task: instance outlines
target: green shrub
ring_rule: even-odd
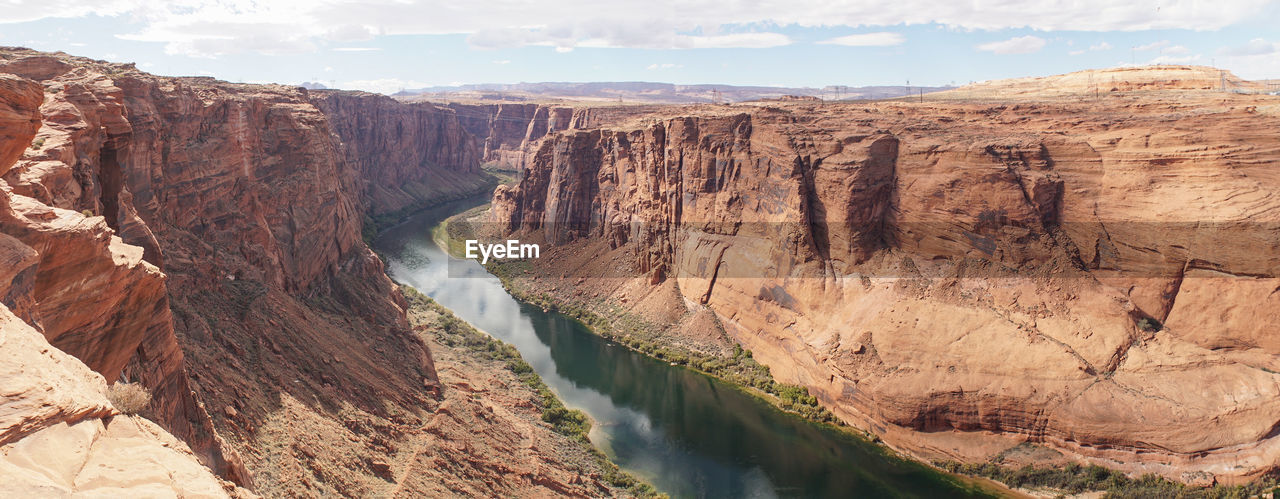
[[[1072,463],[1060,468],[1026,466],[1019,468],[1006,467],[993,463],[960,463],[951,461],[933,463],[948,472],[993,479],[1014,488],[1045,488],[1069,494],[1079,494],[1087,492],[1105,492],[1104,497],[1115,498],[1237,498],[1254,497],[1273,490],[1277,484],[1276,478],[1265,479],[1248,485],[1238,486],[1215,485],[1211,487],[1195,487],[1172,481],[1154,474],[1147,474],[1133,479],[1121,472],[1096,465],[1083,465]]]
[[[403,293],[410,306],[410,321],[419,320],[421,311],[435,311],[434,321],[429,325],[436,334],[437,341],[452,347],[461,347],[476,354],[504,363],[506,368],[515,374],[520,381],[534,391],[538,398],[537,403],[543,421],[549,423],[556,432],[567,436],[578,442],[593,456],[602,472],[602,478],[609,484],[626,490],[632,495],[638,497],[661,497],[654,488],[620,469],[603,453],[591,445],[588,436],[591,426],[590,418],[582,411],[567,408],[545,384],[528,363],[524,361],[515,347],[478,331],[427,296],[410,287],[402,287]]]
[[[776,383],[767,367],[755,360],[751,351],[735,343],[732,357],[715,356],[664,344],[659,328],[624,312],[598,313],[585,304],[565,303],[544,292],[534,294],[515,286],[512,278],[520,275],[528,268],[528,261],[492,262],[485,267],[501,280],[505,289],[518,300],[571,317],[599,336],[616,341],[621,345],[659,360],[688,367],[739,386],[758,390],[767,394],[779,396],[778,406],[784,410],[816,422],[833,424],[839,426],[844,424],[824,407],[803,387]],[[785,386],[789,387],[785,394],[778,391]]]
[[[545,409],[542,414],[543,421],[551,423],[557,432],[567,435],[574,436],[585,436],[589,431],[591,425],[587,416],[581,411],[568,409],[562,405],[557,404],[557,406]]]

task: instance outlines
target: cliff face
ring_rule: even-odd
[[[524,166],[525,156],[537,142],[549,134],[559,131],[594,127],[604,123],[616,123],[626,116],[636,115],[654,109],[654,106],[628,106],[610,107],[562,106],[530,103],[494,104],[471,104],[449,103],[448,108],[453,110],[464,130],[482,142],[481,160],[499,168],[518,170]]]
[[[372,94],[321,91],[311,93],[312,102],[326,115],[332,129],[341,138],[345,160],[358,171],[359,184],[353,189],[366,212],[373,214],[391,213],[429,202],[438,202],[475,193],[490,186],[481,181],[479,165],[481,152],[476,139],[464,129],[454,111],[428,103],[405,104],[385,96]]]
[[[558,133],[547,138],[527,157],[520,184],[494,193],[494,222],[519,237],[555,245],[538,263],[546,280],[609,277],[600,289],[641,316],[671,316],[706,308],[715,312],[732,338],[752,350],[780,381],[803,384],[838,415],[921,457],[984,460],[1022,441],[1036,442],[1110,466],[1183,478],[1205,471],[1228,481],[1272,471],[1280,460],[1280,345],[1259,329],[1275,319],[1277,212],[1277,116],[1275,98],[1171,93],[1112,97],[1100,102],[980,104],[769,104],[671,109],[665,119]],[[676,313],[654,313],[644,295],[663,281],[674,281],[684,302]]]
[[[134,353],[154,352],[156,337],[166,334],[171,342],[162,273],[142,260],[142,249],[124,244],[100,220],[49,207],[22,196],[10,195],[6,184],[0,194],[0,292],[0,376],[5,394],[0,400],[0,482],[7,493],[37,496],[81,494],[188,495],[219,496],[245,492],[212,476],[187,446],[145,419],[120,415],[107,399],[103,374],[115,378]],[[9,74],[0,74],[0,174],[6,173],[41,125],[41,85]],[[223,469],[228,477],[244,479],[235,463],[207,436],[200,458]],[[174,368],[172,363],[159,363],[146,372],[164,375]],[[190,399],[161,390],[172,404],[189,403]],[[181,419],[166,418],[172,428],[190,431]],[[204,429],[211,429],[204,414]]]
[[[503,168],[514,169],[519,167],[523,142],[534,115],[540,106],[533,104],[503,104],[475,105],[451,104],[447,107],[454,110],[462,127],[471,135],[478,138],[482,142],[481,158],[483,162],[495,164]]]
[[[141,73],[129,66],[9,48],[0,54],[0,81],[4,196],[0,197],[0,260],[15,263],[0,275],[5,306],[43,334],[53,346],[76,357],[111,383],[123,378],[145,384],[154,393],[150,410],[161,425],[189,444],[202,461],[224,477],[251,485],[272,492],[301,487],[276,473],[281,448],[294,466],[315,469],[313,491],[359,495],[383,479],[368,457],[392,452],[398,438],[433,410],[440,388],[428,347],[407,326],[403,299],[359,234],[364,213],[398,210],[464,186],[480,186],[474,142],[451,116],[426,105],[407,106],[379,97],[333,93],[315,96],[295,87],[239,85],[198,78],[163,78]],[[346,439],[370,448],[321,465],[325,452],[299,450],[296,440],[313,436],[261,432],[282,410],[362,430]],[[323,450],[331,440],[312,441]]]

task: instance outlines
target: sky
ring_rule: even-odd
[[[1280,78],[1280,0],[709,0],[559,0],[433,1],[391,0],[0,0],[0,45],[56,51],[118,62],[135,62],[142,70],[163,75],[204,75],[237,82],[295,84],[311,80],[332,87],[388,93],[427,86],[552,81],[645,81],[805,87],[884,85],[947,85],[1002,78],[1059,74],[1083,69],[1160,63],[1214,65],[1249,79]]]

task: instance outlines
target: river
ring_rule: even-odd
[[[431,229],[449,216],[488,202],[484,197],[451,203],[420,213],[381,234],[373,245],[386,257],[390,276],[423,292],[477,328],[514,346],[568,407],[585,411],[594,422],[589,439],[621,467],[673,497],[964,497],[990,495],[964,480],[895,456],[879,446],[839,430],[805,421],[718,379],[647,357],[601,338],[573,319],[517,301],[477,261],[453,260],[432,240]]]

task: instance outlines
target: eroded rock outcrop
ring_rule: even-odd
[[[5,264],[0,276],[0,375],[5,388],[0,403],[0,471],[6,492],[26,495],[113,494],[168,494],[216,497],[246,493],[229,482],[219,481],[188,448],[162,429],[142,419],[120,415],[105,396],[105,375],[113,379],[136,352],[147,351],[142,340],[162,335],[172,340],[162,273],[142,260],[142,249],[124,244],[100,219],[50,207],[23,196],[10,194],[8,185],[1,186],[0,199],[0,261]],[[0,105],[5,133],[0,139],[0,174],[6,173],[25,147],[40,148],[44,141],[32,142],[42,118],[38,107],[44,94],[39,84],[16,76],[0,73]],[[210,441],[205,443],[202,459],[239,479],[234,466],[229,466],[220,447]],[[17,69],[33,71],[50,66],[50,61],[41,60],[20,65]],[[194,420],[211,430],[207,416]],[[190,421],[169,426],[189,430]]]
[[[448,104],[449,109],[454,110],[462,127],[470,134],[481,141],[481,157],[484,162],[496,164],[506,168],[518,168],[521,164],[523,143],[535,114],[541,106],[534,104]]]
[[[804,384],[839,416],[920,457],[983,460],[1023,440],[1045,444],[1085,459],[1137,472],[1158,472],[1177,479],[1187,472],[1209,472],[1228,482],[1272,472],[1280,462],[1280,353],[1258,326],[1273,322],[1272,292],[1280,282],[1274,165],[1279,121],[1275,98],[1175,92],[1111,96],[1098,102],[904,103],[817,105],[780,103],[671,109],[666,119],[555,133],[529,153],[519,186],[499,188],[494,197],[493,221],[514,234],[556,246],[541,261],[541,280],[576,279],[575,290],[602,276],[596,290],[646,316],[644,294],[650,285],[674,279],[688,311],[706,306],[780,381]]]
[[[402,298],[375,255],[360,240],[364,214],[424,203],[456,186],[480,186],[474,142],[448,113],[365,95],[327,94],[322,100],[297,87],[238,85],[201,78],[162,78],[140,72],[131,66],[19,49],[0,50],[0,72],[17,74],[4,80],[4,132],[21,131],[26,136],[2,142],[6,158],[21,154],[11,169],[5,162],[0,210],[0,259],[15,264],[3,273],[5,302],[58,348],[74,355],[111,382],[127,378],[152,390],[151,414],[219,475],[270,493],[304,488],[359,496],[379,475],[363,458],[386,451],[404,433],[399,429],[426,418],[441,391],[428,347],[408,327]],[[287,406],[339,424],[372,424],[358,433],[370,450],[300,484],[271,475],[268,449],[308,436],[285,433],[283,443],[258,430]],[[249,471],[268,470],[264,481],[253,481]],[[299,455],[298,462],[315,464],[315,456]],[[115,431],[109,423],[92,434]]]
[[[106,397],[107,386],[103,377],[73,357],[51,346],[39,333],[0,304],[0,379],[4,388],[0,406],[0,488],[8,495],[35,497],[72,496],[161,496],[206,497],[250,496],[248,492],[214,476],[183,443],[146,419],[119,414]]]

